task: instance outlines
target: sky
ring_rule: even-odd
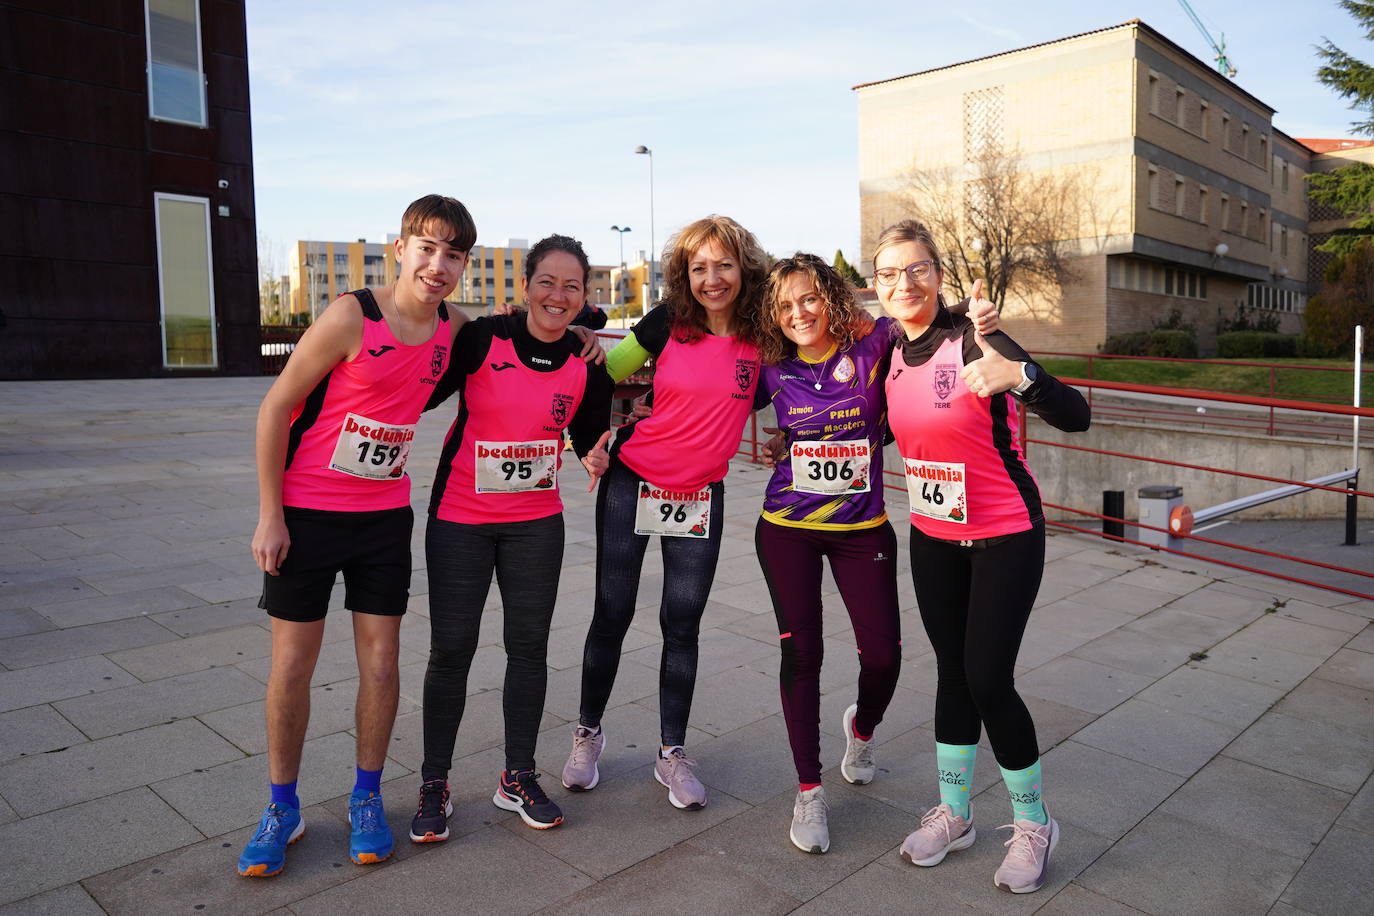
[[[482,246],[559,232],[580,238],[594,263],[617,264],[620,252],[612,224],[632,227],[624,237],[625,256],[650,248],[650,157],[633,153],[641,143],[653,150],[653,241],[660,251],[670,233],[708,212],[730,215],[752,230],[772,254],[858,252],[857,84],[877,81],[1139,19],[1207,62],[1214,55],[1176,0],[963,0],[950,6],[928,3],[696,0],[692,3],[408,0],[401,5],[358,0],[247,0],[247,17],[259,244],[280,252],[295,239],[384,241],[410,200],[431,192],[456,196],[473,212]],[[1315,78],[1315,46],[1325,37],[1364,60],[1374,62],[1374,46],[1334,0],[1191,0],[1213,36],[1223,35],[1241,87],[1276,109],[1274,126],[1294,137],[1345,137],[1356,113]]]

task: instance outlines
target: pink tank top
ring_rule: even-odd
[[[749,417],[760,374],[758,348],[733,337],[706,335],[688,344],[671,336],[656,360],[653,387],[653,415],[624,428],[618,453],[624,464],[650,484],[674,491],[695,491],[726,476],[729,460],[738,450],[745,421]]]
[[[362,347],[355,358],[336,366],[292,413],[283,487],[284,506],[335,511],[372,511],[400,508],[410,504],[410,479],[405,466],[420,414],[450,358],[451,330],[445,304],[440,304],[434,333],[428,341],[414,346],[401,343],[392,335],[370,290],[354,291],[364,314]]]
[[[563,433],[581,403],[587,384],[587,364],[573,357],[551,372],[539,372],[523,364],[511,340],[493,336],[488,353],[478,370],[467,378],[462,407],[447,436],[436,482],[434,516],[445,521],[469,524],[528,521],[562,513],[558,479],[563,453]]]
[[[933,357],[919,367],[906,366],[899,341],[894,353],[886,384],[889,423],[902,456],[913,525],[928,536],[948,540],[975,540],[1026,531],[1042,517],[1037,484],[1027,465],[1019,437],[1017,408],[1010,393],[983,399],[972,393],[959,375],[964,366],[961,337],[944,340]]]

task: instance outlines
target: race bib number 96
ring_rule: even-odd
[[[561,444],[559,439],[524,442],[475,442],[474,490],[478,493],[509,493],[556,489],[558,457]]]
[[[793,488],[796,492],[831,496],[869,492],[870,445],[867,440],[847,441],[795,441],[791,447],[791,466],[793,478]]]
[[[415,425],[401,426],[387,425],[353,413],[347,413],[340,429],[329,468],[358,477],[376,480],[398,479],[404,476],[404,468],[415,433]]]
[[[904,459],[906,480],[911,512],[934,519],[963,524],[968,524],[965,482],[965,465],[961,463],[943,463]]]
[[[709,537],[710,525],[710,491],[708,487],[696,492],[681,492],[665,490],[641,480],[637,498],[635,534],[682,537]]]

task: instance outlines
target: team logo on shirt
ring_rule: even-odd
[[[751,360],[737,359],[735,370],[735,380],[739,388],[743,392],[747,392],[749,388],[754,381],[757,370],[757,364]]]
[[[551,408],[551,414],[556,424],[560,427],[566,425],[573,400],[573,396],[566,394],[554,393]]]
[[[957,377],[956,368],[952,365],[936,366],[934,371],[933,382],[933,390],[940,400],[946,400],[954,390]]]
[[[833,371],[832,376],[836,381],[843,383],[849,382],[855,376],[855,367],[853,361],[846,355],[839,360]]]
[[[446,361],[447,347],[440,345],[435,345],[433,354],[430,365],[430,370],[433,377],[437,378],[443,373]]]

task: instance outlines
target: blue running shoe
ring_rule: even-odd
[[[305,826],[299,809],[273,803],[267,806],[254,834],[245,847],[238,862],[238,873],[243,876],[268,877],[278,874],[284,867],[286,848],[304,834]]]
[[[351,828],[350,841],[350,855],[354,862],[360,865],[378,863],[390,857],[394,846],[392,833],[386,819],[381,794],[356,790],[350,797],[348,813]]]

